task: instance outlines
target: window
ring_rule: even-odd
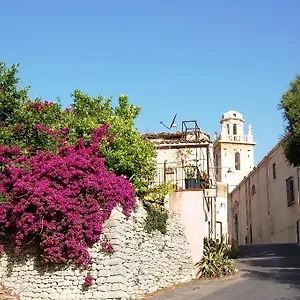
[[[237,135],[237,124],[233,124],[233,135]]]
[[[294,187],[294,183],[292,175],[291,177],[287,178],[286,181],[286,185],[287,201],[287,205],[290,206],[295,203]]]
[[[230,127],[228,123],[227,125],[227,133],[229,136],[230,132]]]
[[[235,168],[236,170],[240,170],[240,154],[241,153],[237,152],[235,154]]]
[[[254,184],[253,183],[251,190],[251,197],[253,197],[256,193],[256,189]]]
[[[276,179],[276,163],[273,163],[272,167],[273,175],[273,179]]]

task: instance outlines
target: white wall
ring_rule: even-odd
[[[214,152],[219,157],[218,172],[216,169],[216,176],[218,181],[229,184],[229,192],[246,176],[251,172],[254,166],[254,146],[252,145],[233,143],[222,143],[215,147]],[[240,170],[235,170],[235,155],[236,151],[240,153]]]
[[[137,211],[128,221],[118,208],[114,210],[110,219],[105,225],[105,234],[113,244],[115,252],[111,256],[103,254],[100,243],[95,244],[90,250],[93,260],[91,274],[95,279],[95,284],[86,290],[81,287],[88,270],[80,270],[72,265],[60,267],[51,265],[49,266],[41,264],[35,259],[36,255],[35,251],[31,250],[20,256],[13,255],[8,246],[5,253],[0,259],[0,279],[3,284],[14,289],[14,291],[20,294],[22,300],[55,300],[116,299],[130,299],[176,283],[188,281],[193,278],[193,262],[191,256],[191,250],[182,217],[172,212],[169,220],[167,234],[163,235],[159,232],[148,234],[143,230],[143,219],[147,214],[140,205]],[[198,239],[201,240],[201,234]]]

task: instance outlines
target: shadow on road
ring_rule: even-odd
[[[293,290],[297,293],[299,290],[299,296],[284,298],[277,298],[276,300],[300,300],[300,257],[267,257],[269,258],[247,259],[242,259],[238,260],[236,264],[238,269],[241,271],[241,277],[249,280],[258,280],[262,282],[268,282],[268,284],[285,285],[285,290]]]

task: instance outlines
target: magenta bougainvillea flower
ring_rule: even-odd
[[[84,284],[87,288],[88,287],[92,285],[93,284],[94,278],[93,279],[92,275],[89,274],[85,277]]]
[[[106,253],[106,254],[110,254],[113,253],[113,246],[110,242],[106,241],[104,241],[101,243],[102,249],[102,251]]]
[[[114,207],[121,205],[124,215],[129,216],[135,204],[134,190],[130,183],[122,176],[118,176],[106,169],[99,146],[105,137],[110,139],[107,135],[108,126],[104,125],[100,128],[95,130],[92,136],[90,145],[86,147],[84,139],[79,139],[74,147],[62,145],[57,153],[41,151],[33,151],[26,155],[18,148],[9,148],[5,146],[0,146],[0,199],[7,200],[0,205],[0,236],[13,239],[15,252],[20,253],[24,247],[34,244],[39,248],[45,261],[60,263],[72,261],[79,265],[91,265],[91,258],[87,247],[98,241],[103,231],[103,224],[109,217]],[[69,129],[64,127],[62,134],[58,134],[45,126],[40,124],[35,126],[37,130],[56,137],[67,136]]]

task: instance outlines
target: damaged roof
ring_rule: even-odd
[[[194,132],[170,132],[148,133],[142,135],[146,137],[150,140],[155,144],[173,144],[202,143],[209,143],[211,142],[209,134],[201,131],[198,131]],[[197,135],[197,139],[196,141],[196,137]]]

